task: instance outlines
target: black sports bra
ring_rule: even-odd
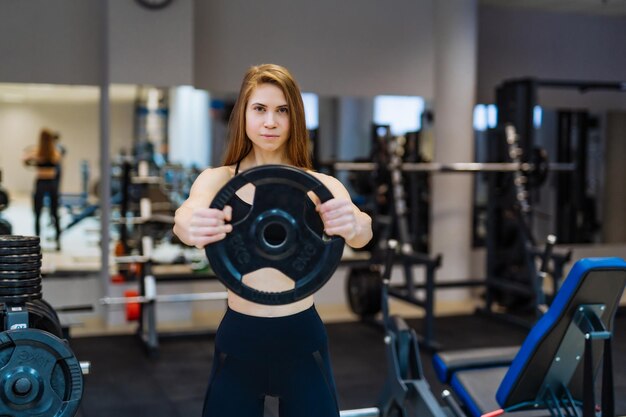
[[[322,220],[315,210],[315,205],[311,199],[307,197],[305,207],[305,221],[317,235],[322,236],[323,231],[324,229]],[[251,205],[244,201],[236,194],[230,199],[230,204],[232,208],[232,217],[231,222],[235,222],[239,221],[245,217],[251,209]],[[235,175],[238,174],[240,165],[240,161],[238,161],[235,170]],[[281,236],[273,236],[267,235],[268,239],[276,238],[277,240],[281,240]],[[267,231],[271,233],[271,229]]]

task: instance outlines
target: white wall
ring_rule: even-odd
[[[322,0],[312,1],[268,0],[261,2],[252,2],[245,0],[213,0],[195,2],[195,87],[219,92],[238,91],[244,71],[251,65],[270,62],[283,65],[291,70],[303,90],[325,95],[371,96],[379,94],[421,95],[431,99],[433,83],[432,0]]]
[[[39,132],[43,126],[61,132],[61,141],[67,152],[63,163],[62,192],[81,192],[80,161],[84,159],[89,160],[92,184],[99,176],[99,102],[95,101],[75,103],[41,102],[27,102],[19,104],[0,103],[0,167],[3,172],[3,186],[13,193],[31,193],[34,179],[34,171],[23,167],[21,161],[22,153],[25,147],[37,143]],[[132,143],[134,106],[133,101],[111,102],[111,155],[116,153],[123,147],[129,149]]]
[[[613,17],[551,13],[526,10],[482,6],[479,14],[478,103],[495,103],[495,86],[505,79],[530,76],[544,79],[602,81],[626,81],[626,48],[623,43],[626,38],[626,17]],[[603,109],[626,109],[626,93],[597,93],[581,95],[573,91],[541,89],[539,103],[550,106],[556,105],[581,106]]]

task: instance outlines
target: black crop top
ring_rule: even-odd
[[[315,209],[315,205],[311,199],[307,197],[305,205],[305,221],[317,236],[322,236],[323,230],[324,230],[323,223],[320,216],[318,214]],[[244,201],[236,194],[230,199],[230,204],[232,208],[232,217],[231,222],[235,222],[239,221],[245,217],[251,209],[251,205]],[[238,162],[235,169],[235,175],[238,175],[240,162]],[[280,239],[277,235],[275,239]],[[270,239],[273,237],[269,236],[267,237]]]

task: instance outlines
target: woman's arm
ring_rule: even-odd
[[[358,209],[352,202],[348,192],[341,182],[333,177],[318,173],[313,174],[322,181],[329,190],[333,194],[334,198],[322,204],[318,205],[317,209],[323,221],[326,235],[338,235],[343,237],[348,245],[353,248],[360,248],[366,245],[371,239],[373,235],[370,216]]]
[[[189,198],[176,210],[173,231],[180,239],[185,244],[202,248],[208,244],[222,239],[232,230],[232,226],[224,222],[230,220],[231,209],[227,206],[224,210],[208,209],[218,190],[229,180],[230,176],[226,167],[212,169],[207,169],[198,176],[191,188]]]
[[[23,152],[22,161],[24,165],[31,166],[36,164],[37,160],[37,153],[36,149],[29,149]]]

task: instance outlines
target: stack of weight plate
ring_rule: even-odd
[[[59,318],[54,309],[42,298],[41,272],[41,260],[40,241],[39,237],[4,235],[0,235],[0,303],[10,306],[22,306],[29,312],[29,327],[46,331],[60,338],[64,337]],[[5,309],[0,309],[0,330],[4,330],[1,325],[4,321]]]
[[[23,236],[4,235],[0,237],[0,301],[9,305],[20,305],[32,300],[41,299],[41,260],[40,241],[39,237]]]
[[[62,329],[54,309],[42,299],[41,260],[40,241],[38,237],[0,235],[0,324],[2,328],[0,335],[0,416],[42,416],[71,417],[75,415],[82,399],[83,385],[81,367],[66,341],[62,339]],[[11,314],[28,312],[28,327],[6,329],[6,319]]]

